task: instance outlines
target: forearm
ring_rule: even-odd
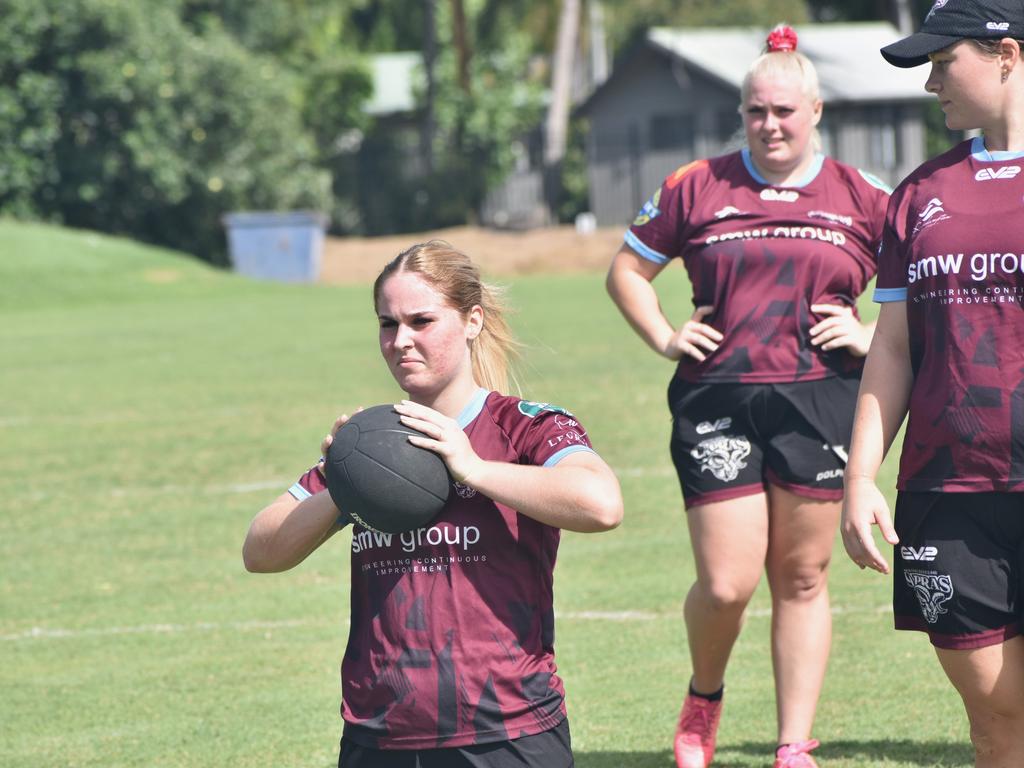
[[[606,287],[610,296],[628,323],[647,345],[660,355],[664,355],[675,330],[663,312],[654,286],[644,275],[619,263],[621,257],[617,258],[606,278]]]
[[[596,455],[579,453],[568,457],[554,467],[542,467],[481,460],[467,481],[472,487],[492,499],[542,523],[555,527],[580,532],[596,532],[612,529],[620,523],[623,515],[623,503],[618,482],[611,470]]]
[[[868,479],[873,481],[906,415],[913,378],[908,351],[899,336],[876,333],[866,360],[856,408],[850,454],[845,474],[848,482],[857,479]]]
[[[300,502],[289,494],[284,494],[258,513],[251,524],[243,546],[243,560],[248,571],[255,572],[279,572],[295,567],[332,535],[343,526],[339,522],[339,512],[327,492],[323,491],[307,498]]]

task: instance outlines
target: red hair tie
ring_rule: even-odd
[[[791,27],[780,25],[771,31],[768,36],[766,41],[767,47],[767,52],[794,52],[797,48],[797,34]]]

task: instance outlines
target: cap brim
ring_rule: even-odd
[[[880,49],[882,56],[891,64],[897,67],[906,68],[914,67],[928,62],[928,55],[951,45],[963,38],[919,32]]]

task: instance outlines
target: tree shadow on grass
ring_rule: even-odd
[[[900,763],[925,768],[966,768],[974,764],[974,752],[970,744],[931,741],[894,740],[885,739],[865,741],[830,741],[813,752],[825,766],[829,760],[841,759],[867,768],[888,763]],[[674,762],[671,751],[667,750],[629,752],[603,751],[575,752],[575,768],[673,768]],[[748,768],[770,764],[775,747],[774,742],[747,742],[733,745],[720,745],[714,761],[714,768]]]

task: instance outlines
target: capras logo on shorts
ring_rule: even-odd
[[[699,462],[700,472],[710,471],[715,478],[723,482],[730,482],[736,479],[740,470],[748,466],[744,460],[751,453],[751,445],[745,436],[734,437],[720,435],[702,441],[690,451],[690,455]]]
[[[983,181],[1003,179],[1011,179],[1017,176],[1021,170],[1020,166],[1013,165],[1000,167],[995,169],[991,168],[983,168],[977,171],[974,177],[976,181]]]
[[[901,546],[900,551],[901,559],[909,561],[925,561],[930,562],[935,560],[938,552],[937,548],[933,546],[925,546],[917,548],[910,546]]]
[[[705,421],[698,424],[696,428],[696,432],[701,435],[726,429],[731,426],[731,417],[718,418],[714,422],[709,421]]]
[[[905,570],[904,577],[907,585],[913,589],[917,598],[924,618],[930,624],[936,623],[940,615],[948,613],[947,609],[942,605],[950,600],[954,592],[952,580],[949,575],[932,572]]]
[[[761,191],[760,196],[761,200],[770,201],[787,202],[789,203],[796,202],[800,197],[799,193],[793,190],[779,190],[771,188],[767,188]]]

